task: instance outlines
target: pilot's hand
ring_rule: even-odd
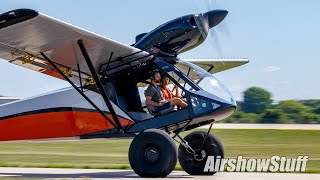
[[[164,105],[167,101],[161,101],[160,104],[160,106]]]

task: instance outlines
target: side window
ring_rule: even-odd
[[[193,88],[180,77],[174,72],[172,71],[168,71],[170,72],[166,72],[174,79],[183,87],[187,90],[194,91],[196,91]],[[185,95],[185,93],[182,89],[178,87],[178,92],[179,94],[177,95],[181,96]],[[169,85],[169,88],[172,90],[174,88],[174,84],[172,81]]]
[[[138,91],[139,91],[140,99],[142,106],[143,107],[145,107],[146,106],[145,101],[146,101],[145,92],[146,88],[147,90],[148,84],[140,82],[141,83],[137,83]]]

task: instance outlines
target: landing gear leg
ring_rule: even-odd
[[[174,140],[166,132],[156,129],[150,129],[140,133],[140,134],[135,137],[130,146],[129,151],[129,161],[131,166],[135,173],[142,177],[165,177],[171,173],[175,166],[177,162],[177,157],[178,155],[176,146]]]
[[[179,162],[181,166],[188,174],[193,175],[212,175],[217,172],[204,172],[204,169],[208,156],[214,156],[216,160],[219,155],[221,159],[224,158],[224,149],[222,144],[218,138],[213,134],[209,132],[199,131],[195,131],[185,136],[184,140],[188,142],[188,146],[189,146],[195,151],[190,153],[190,149],[182,144],[180,144],[178,152],[178,156]]]

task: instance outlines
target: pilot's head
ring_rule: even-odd
[[[151,80],[157,82],[155,83],[160,83],[161,77],[160,72],[157,70],[153,70],[151,77]]]

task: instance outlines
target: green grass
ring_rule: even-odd
[[[91,168],[114,169],[130,169],[127,156],[128,151],[131,139],[102,139],[100,140],[85,140],[81,141],[49,142],[28,141],[20,142],[0,142],[0,166],[5,167],[51,167],[74,168]],[[219,137],[224,145],[225,149],[226,158],[235,157],[242,154],[245,158],[249,157],[266,158],[275,155],[290,157],[296,157],[300,155],[309,155],[309,161],[307,165],[307,172],[314,173],[320,173],[320,131],[306,130],[237,130],[221,129],[212,131]],[[178,164],[176,169],[182,169]],[[188,134],[185,131],[184,135]]]

